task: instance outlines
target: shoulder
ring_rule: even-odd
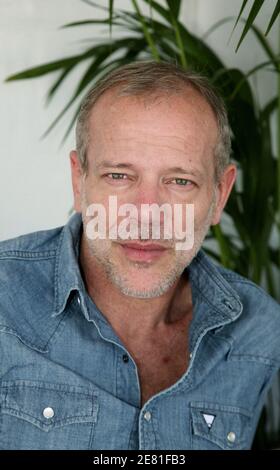
[[[278,316],[280,321],[280,305],[272,296],[268,294],[266,290],[259,285],[255,283],[249,279],[233,271],[225,268],[221,266],[216,266],[219,272],[225,280],[236,291],[240,298],[243,304],[243,307],[248,308],[251,306],[254,306],[258,312],[263,306],[271,307],[270,313],[275,315],[277,320]]]
[[[63,227],[35,232],[0,242],[0,331],[14,334],[22,339],[27,338],[35,343],[43,345],[49,333],[48,329],[52,327],[51,315],[53,310],[54,300],[54,283],[56,263],[56,257]],[[39,340],[38,336],[39,326],[44,322],[45,328],[41,331]]]
[[[63,227],[59,227],[51,230],[38,231],[0,242],[0,280],[2,292],[6,292],[5,288],[12,290],[19,287],[18,282],[22,287],[27,282],[31,281],[31,277],[39,274],[35,271],[41,271],[45,269],[47,265],[52,263],[56,256],[58,246],[61,232]]]
[[[260,286],[248,279],[230,270],[217,266],[218,270],[226,282],[235,290],[239,297],[242,304],[242,313],[236,321],[230,325],[229,329],[231,334],[234,338],[237,352],[242,355],[244,353],[260,357],[267,358],[278,364],[280,363],[280,304],[273,298]]]
[[[35,256],[36,254],[41,255],[54,254],[57,247],[57,243],[59,235],[64,227],[56,227],[56,228],[47,230],[43,230],[30,233],[6,240],[0,242],[0,261],[6,259],[18,256],[19,257],[28,257],[28,255]]]

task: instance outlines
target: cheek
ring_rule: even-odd
[[[103,194],[98,189],[94,182],[87,181],[82,190],[82,202],[84,217],[90,205],[91,207],[92,205],[91,212],[93,215],[93,210],[95,210],[95,216],[97,216],[97,212],[100,216],[103,214],[108,214],[108,196]]]
[[[99,238],[92,240],[86,237],[87,245],[88,243],[89,252],[91,252],[95,257],[101,261],[105,261],[110,259],[112,256],[112,245],[110,240],[106,239],[99,239]]]
[[[213,205],[213,199],[210,199],[210,196],[209,200],[199,205],[195,205],[194,211],[194,215],[195,229],[198,229],[202,227],[205,223],[209,223],[210,222],[209,218],[211,218],[213,213],[214,206]]]
[[[84,190],[88,204],[96,203],[104,205],[108,202],[108,195],[103,192],[98,188],[97,184],[94,181],[90,182],[90,181],[85,184]]]

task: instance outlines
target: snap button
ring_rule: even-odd
[[[224,303],[230,310],[234,310],[232,309],[234,308],[229,300],[225,299],[224,302]]]
[[[236,434],[233,432],[229,432],[227,436],[227,439],[230,443],[234,443],[236,439]]]
[[[190,359],[192,359],[192,353],[190,353],[189,356]]]
[[[80,306],[81,302],[81,301],[79,296],[78,295],[77,301]]]
[[[43,416],[47,419],[49,419],[53,417],[54,415],[54,410],[50,407],[46,407],[43,411]]]
[[[124,363],[128,363],[129,362],[129,358],[127,354],[123,354],[122,358]]]
[[[144,418],[145,420],[149,422],[151,419],[151,414],[148,410],[146,413],[145,411]]]

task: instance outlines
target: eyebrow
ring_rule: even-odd
[[[119,163],[108,161],[104,161],[100,163],[97,166],[98,169],[103,168],[133,168],[134,166],[133,164],[129,163]]]
[[[186,169],[182,167],[176,167],[178,166],[174,167],[168,168],[168,172],[171,172],[183,174],[190,174],[194,176],[201,177],[202,175],[203,174],[199,171],[194,169]]]
[[[125,168],[132,169],[136,167],[132,164],[127,162],[120,163],[118,163],[111,161],[107,161],[107,160],[98,164],[97,167],[98,169],[109,168]],[[171,172],[183,174],[190,174],[197,177],[202,177],[202,173],[200,171],[193,169],[187,169],[182,167],[176,166],[175,167],[171,167],[166,170],[166,172]]]

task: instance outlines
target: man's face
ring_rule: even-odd
[[[196,91],[189,89],[183,95],[159,96],[155,98],[141,98],[133,96],[118,97],[114,92],[108,92],[101,97],[93,109],[90,120],[90,140],[87,154],[88,168],[87,175],[82,175],[76,153],[71,154],[73,184],[76,210],[82,213],[84,227],[83,242],[87,246],[88,262],[96,263],[103,268],[109,281],[113,283],[124,294],[140,298],[151,298],[161,295],[171,287],[194,257],[199,249],[211,224],[217,223],[235,178],[235,168],[226,179],[226,188],[215,184],[215,171],[214,152],[218,134],[216,120],[210,107]],[[160,239],[153,239],[150,225],[149,240],[109,239],[109,218],[106,219],[107,225],[106,239],[89,239],[86,235],[86,225],[90,219],[86,215],[87,207],[93,203],[103,204],[108,216],[109,196],[117,196],[117,208],[126,203],[133,204],[140,212],[141,204],[156,204],[160,206],[167,203],[174,209],[174,204],[182,204],[182,215],[186,204],[194,203],[194,246],[189,250],[176,250],[175,245],[175,236],[171,239],[164,239],[162,229]],[[155,243],[165,249],[155,251],[134,249],[128,242],[132,242],[144,245]],[[183,230],[188,222],[183,215]],[[118,225],[125,217],[117,217]],[[138,236],[140,236],[140,216]]]

